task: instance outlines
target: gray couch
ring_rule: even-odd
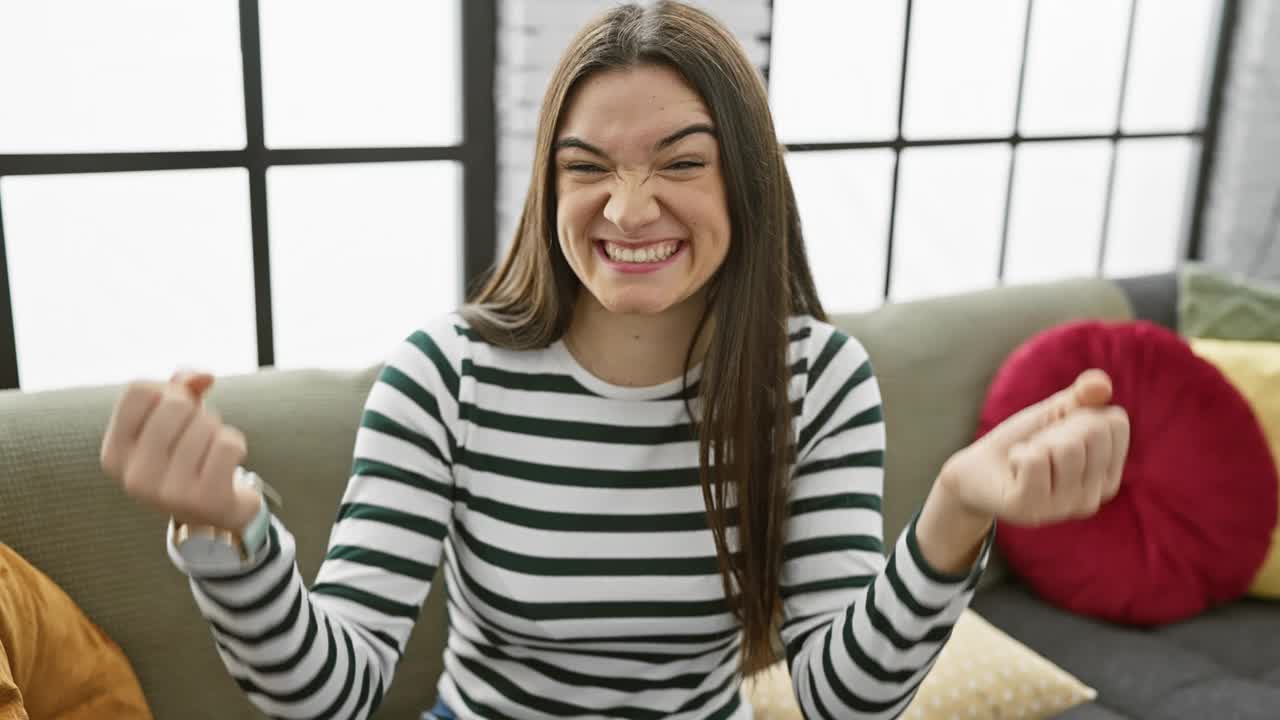
[[[158,720],[221,720],[259,717],[221,666],[182,576],[171,567],[163,546],[164,519],[129,502],[102,474],[96,457],[117,386],[42,393],[0,392],[0,538],[56,580],[129,655]],[[834,321],[868,346],[883,390],[889,442],[884,532],[894,537],[923,498],[944,459],[971,440],[986,387],[1005,355],[1035,331],[1072,318],[1130,319],[1136,315],[1173,324],[1172,277],[1128,281],[1084,280],[1000,289],[923,302],[892,304],[868,314],[841,316]],[[1037,600],[1004,572],[996,559],[975,602],[978,612],[1100,691],[1098,702],[1072,711],[1070,718],[1280,718],[1280,606],[1242,601],[1183,624],[1149,632],[1114,627],[1061,613]],[[303,576],[315,575],[347,475],[359,410],[377,369],[356,372],[265,371],[220,380],[210,399],[229,421],[247,431],[250,450],[248,464],[280,488],[287,501],[281,516],[297,537]],[[438,587],[433,591],[377,718],[410,720],[433,701],[446,625]]]
[[[1280,603],[1243,599],[1186,621],[1152,630],[1139,630],[1091,620],[1047,606],[1014,580],[986,588],[975,599],[974,608],[998,626],[1099,691],[1098,701],[1063,714],[1073,720],[1113,720],[1121,718],[1186,718],[1222,720],[1280,720]],[[1120,284],[1136,316],[1176,330],[1177,284],[1174,274],[1121,280]]]

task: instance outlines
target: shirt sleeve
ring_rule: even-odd
[[[914,517],[885,558],[881,511],[884,476],[885,430],[879,390],[868,355],[858,342],[825,324],[814,324],[806,393],[802,411],[781,582],[784,613],[782,636],[797,700],[806,718],[895,718],[905,710],[969,601],[988,558],[989,535],[971,572],[952,576],[930,567],[918,548]]]
[[[306,587],[296,565],[295,540],[280,519],[274,516],[261,562],[234,576],[212,578],[184,565],[170,542],[170,554],[178,568],[188,574],[197,607],[210,624],[216,647],[228,670],[252,703],[268,716],[284,718],[369,718],[385,694],[439,563],[453,504],[452,465],[456,444],[459,353],[465,342],[450,323],[431,331],[417,331],[397,347],[380,372],[366,400],[356,438],[352,470],[330,537],[327,553],[313,585]]]

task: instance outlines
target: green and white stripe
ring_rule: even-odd
[[[454,314],[406,339],[391,356],[366,402],[349,482],[325,560],[313,587],[305,588],[296,568],[294,538],[274,518],[268,555],[259,565],[231,578],[192,577],[192,590],[230,673],[263,712],[280,718],[366,718],[379,705],[437,569],[446,577],[451,626],[439,691],[461,718],[607,718],[748,719],[752,713],[741,698],[736,624],[727,609],[697,474],[697,444],[686,414],[682,379],[651,388],[613,387],[586,373],[559,342],[544,350],[516,352],[488,346]],[[865,349],[829,325],[799,316],[791,321],[791,399],[797,414],[796,458],[782,576],[785,617],[782,633],[798,698],[808,718],[895,717],[906,706],[965,606],[985,560],[963,578],[942,575],[924,563],[910,526],[885,560],[881,515],[885,435],[879,393]]]

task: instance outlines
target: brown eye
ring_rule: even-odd
[[[686,160],[673,163],[666,168],[670,170],[683,171],[696,169],[704,167],[704,163],[697,161]]]

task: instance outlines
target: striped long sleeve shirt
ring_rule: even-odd
[[[294,540],[280,518],[273,517],[265,557],[233,577],[199,577],[169,548],[177,566],[192,576],[191,589],[229,672],[261,711],[279,718],[367,718],[373,713],[388,687],[431,582],[445,577],[450,624],[439,695],[462,718],[675,718],[681,720],[749,720],[738,663],[741,634],[726,602],[699,482],[696,440],[684,399],[696,389],[696,375],[645,388],[617,387],[586,372],[560,341],[540,350],[511,351],[486,344],[454,313],[411,335],[390,355],[365,403],[349,480],[320,572],[308,588],[296,568]],[[790,320],[790,395],[798,416],[780,592],[785,606],[781,634],[799,704],[807,718],[891,718],[904,710],[968,601],[986,561],[989,538],[972,572],[954,577],[931,568],[916,545],[914,520],[885,555],[881,514],[885,437],[880,395],[866,351],[856,340],[811,317]]]

